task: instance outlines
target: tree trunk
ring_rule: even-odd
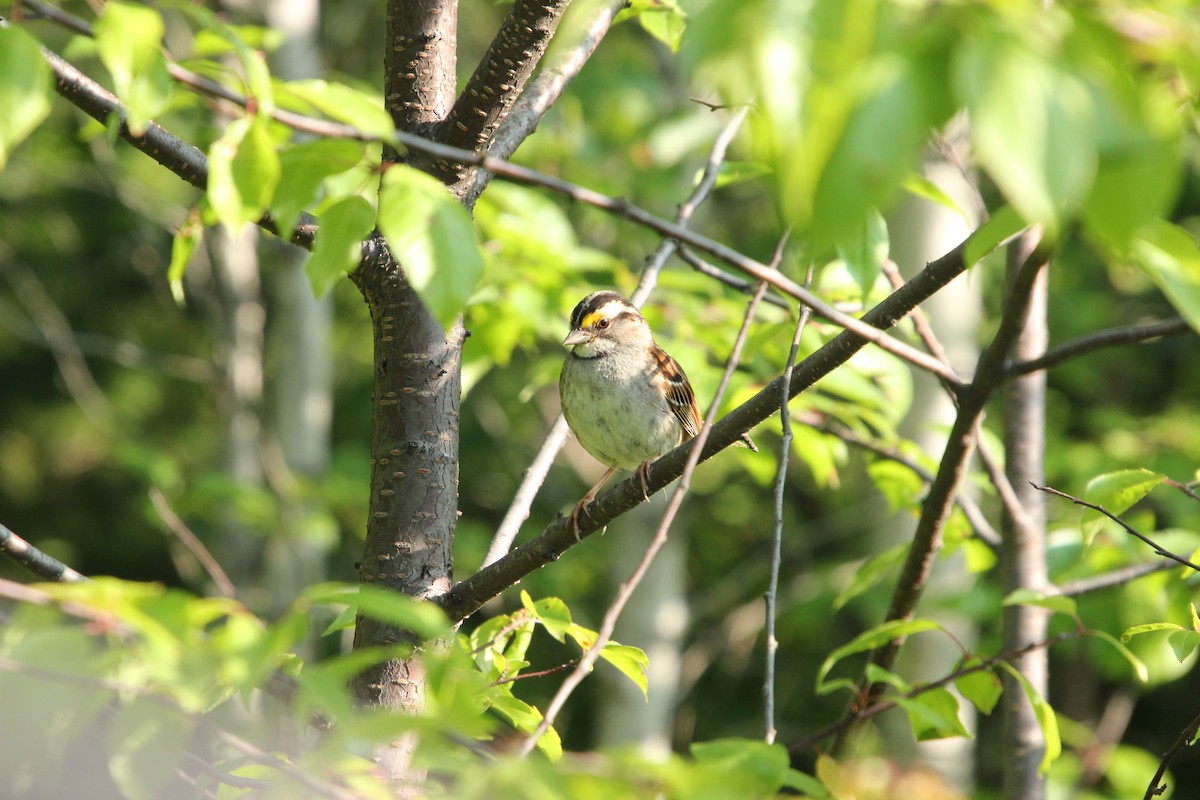
[[[1005,595],[1022,588],[1045,590],[1048,581],[1045,548],[1045,519],[1042,493],[1033,488],[1031,483],[1044,484],[1045,371],[1037,371],[1009,382],[1003,397],[1006,472],[1022,513],[1018,519],[1006,513],[1002,521],[1001,578]],[[1005,673],[1004,712],[1004,800],[1040,800],[1046,796],[1046,783],[1038,774],[1046,743],[1031,705],[1019,683]],[[1033,288],[1025,329],[1015,343],[1010,357],[1018,362],[1042,356],[1046,349],[1047,271],[1044,267]],[[1030,605],[1016,605],[1003,608],[1003,650],[1012,651],[1045,639],[1049,610]],[[1047,651],[1038,648],[1012,663],[1044,698],[1048,687]],[[1037,242],[1036,235],[1026,234],[1009,247],[1009,270],[1011,278]]]

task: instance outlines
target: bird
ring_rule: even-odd
[[[594,500],[598,491],[618,469],[634,471],[647,495],[646,471],[649,463],[698,434],[702,421],[693,388],[679,362],[657,344],[649,325],[635,306],[614,290],[600,290],[587,295],[574,308],[563,345],[569,348],[560,376],[559,390],[563,415],[583,449],[609,469],[575,507],[570,516],[574,532],[579,538],[579,516]],[[753,444],[743,434],[743,440],[753,449]]]

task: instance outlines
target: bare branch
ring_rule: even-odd
[[[784,495],[790,451],[793,439],[788,391],[798,354],[802,334],[810,315],[810,308],[802,306],[781,380],[780,414],[782,437],[774,487],[774,522],[768,588],[765,594],[765,671],[763,687],[764,707],[764,739],[769,744],[774,743],[777,733],[775,725],[775,671],[778,642],[775,633],[779,576],[782,558],[782,542],[784,518]],[[805,287],[811,286],[814,268],[810,262],[805,279]]]
[[[59,582],[76,582],[86,580],[85,576],[39,549],[0,523],[0,552],[15,562],[23,566],[35,575],[45,580]]]
[[[1100,505],[1086,501],[1051,487],[1033,484],[1033,488],[1068,500],[1075,504],[1097,511],[1120,525],[1124,530],[1152,548],[1157,555],[1167,558],[1191,569],[1200,572],[1200,567],[1183,557],[1165,549],[1143,534]]]
[[[1200,714],[1184,728],[1171,746],[1163,755],[1158,768],[1144,795],[1144,800],[1150,800],[1163,795],[1168,787],[1162,783],[1170,763],[1183,749],[1191,744],[1200,730]]]
[[[1051,590],[1050,594],[1065,596],[1076,596],[1126,584],[1141,577],[1177,567],[1169,561],[1152,561],[1143,563],[1133,564],[1106,572],[1062,584]]]
[[[1177,318],[1145,325],[1122,327],[1091,333],[1069,341],[1050,350],[1040,357],[1011,364],[1008,369],[1010,375],[1019,376],[1050,368],[1070,359],[1090,353],[1103,348],[1186,334],[1194,332],[1185,319]]]
[[[752,294],[756,291],[756,283],[736,277],[704,260],[688,248],[684,247],[678,251],[679,258],[698,272],[743,293]],[[785,299],[769,293],[762,299],[768,303],[777,307],[791,310],[791,306]]]
[[[222,596],[232,598],[236,596],[236,589],[227,574],[212,554],[174,511],[160,490],[152,487],[149,492],[151,502],[164,525],[193,555],[210,577]]]

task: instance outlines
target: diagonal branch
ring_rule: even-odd
[[[1181,556],[1165,549],[1145,535],[1128,524],[1102,506],[1076,497],[1051,487],[1033,484],[1033,488],[1068,500],[1075,504],[1091,509],[1102,514],[1118,524],[1127,532],[1152,548],[1157,555],[1174,561],[1200,573],[1200,566]]]
[[[460,621],[473,613],[486,601],[531,572],[557,559],[577,542],[569,520],[560,517],[534,539],[514,549],[510,554],[456,585],[436,601],[454,622]],[[929,265],[863,317],[865,324],[881,329],[893,326],[916,306],[938,291],[965,270],[963,243]],[[783,390],[783,377],[775,380],[716,424],[700,455],[702,462],[739,440],[739,436],[778,411]],[[844,331],[796,366],[786,395],[793,397],[847,361],[867,344],[866,340],[851,331]],[[615,518],[644,501],[640,480],[625,480],[605,492],[593,503],[580,521],[580,537],[585,537],[606,526]],[[647,492],[657,492],[682,474],[690,447],[689,442],[657,460],[646,472]]]
[[[35,575],[47,581],[64,582],[76,582],[86,580],[85,576],[31,544],[4,525],[0,523],[0,552],[15,562],[23,566]]]

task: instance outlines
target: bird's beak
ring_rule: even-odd
[[[569,333],[563,341],[563,346],[573,346],[583,344],[588,342],[592,339],[592,335],[587,331],[580,328],[576,328]]]

